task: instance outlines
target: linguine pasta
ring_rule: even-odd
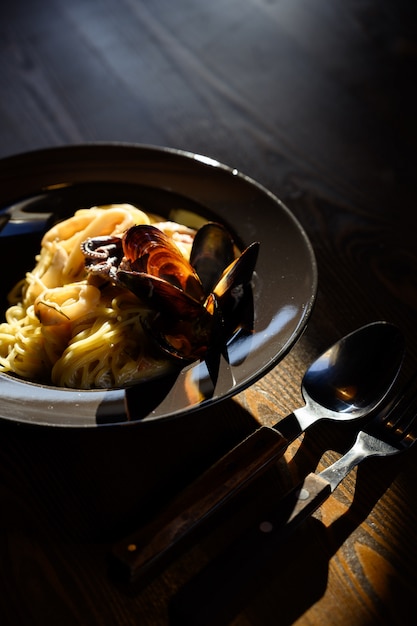
[[[78,210],[72,217],[54,226],[44,235],[35,267],[17,284],[9,295],[10,306],[6,312],[6,321],[0,324],[0,372],[14,374],[27,380],[65,387],[84,389],[122,387],[165,372],[170,366],[168,361],[155,353],[140,321],[148,311],[147,306],[129,291],[95,276],[87,275],[80,243],[89,238],[105,235],[120,235],[135,224],[148,224],[156,220],[131,204],[118,204]],[[173,222],[154,223],[175,240],[185,256],[189,255],[194,231]]]

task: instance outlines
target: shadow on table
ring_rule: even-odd
[[[87,428],[54,428],[0,423],[0,453],[2,508],[0,531],[17,530],[72,541],[114,541],[137,528],[154,515],[177,493],[258,426],[253,417],[232,399],[194,413],[171,419]]]
[[[241,563],[247,576],[243,579],[240,571],[237,584],[229,572],[228,578],[218,575],[223,589],[208,588],[204,590],[191,579],[173,598],[170,606],[171,624],[202,626],[213,624],[220,626],[231,623],[237,615],[243,612],[244,617],[258,626],[275,626],[277,622],[282,626],[291,625],[323,596],[327,588],[329,561],[351,534],[368,516],[393,479],[398,465],[391,459],[384,465],[384,471],[378,471],[378,481],[373,480],[374,476],[364,464],[358,468],[354,497],[348,510],[327,528],[317,518],[310,518],[287,539],[272,546],[261,564],[257,561],[253,569],[242,559]],[[315,470],[324,450],[346,451],[353,442],[356,433],[347,427],[332,429],[316,426],[306,434],[301,446],[289,465],[294,473],[301,477]],[[263,488],[258,483],[258,490]]]

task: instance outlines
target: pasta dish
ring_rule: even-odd
[[[116,204],[78,210],[72,217],[55,225],[44,235],[35,267],[17,284],[9,295],[10,305],[6,312],[5,321],[0,324],[0,372],[13,374],[30,381],[64,387],[84,389],[122,387],[166,372],[171,366],[170,361],[154,349],[141,321],[147,312],[146,304],[127,289],[86,272],[81,243],[91,237],[112,235],[120,236],[132,226],[152,223],[175,241],[185,256],[189,255],[194,235],[194,230],[173,222],[163,222],[132,205]]]

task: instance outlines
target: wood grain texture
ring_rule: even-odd
[[[417,256],[415,243],[417,191],[416,162],[417,134],[417,4],[411,0],[333,0],[211,0],[203,3],[192,0],[19,0],[0,4],[0,157],[46,147],[99,141],[134,142],[179,148],[208,155],[253,177],[283,199],[305,229],[317,255],[320,291],[307,331],[286,358],[264,378],[236,398],[181,423],[141,425],[133,436],[80,436],[0,425],[0,623],[5,626],[168,626],[169,605],[177,590],[249,522],[254,512],[309,472],[324,467],[348,448],[354,435],[350,428],[319,425],[292,445],[274,469],[225,512],[224,518],[137,593],[120,587],[108,576],[107,559],[111,543],[150,521],[194,478],[260,424],[270,426],[302,403],[300,384],[305,367],[340,336],[378,318],[395,323],[404,331],[408,348],[399,385],[417,368]],[[253,593],[246,594],[228,622],[234,626],[296,626],[413,625],[417,616],[411,600],[417,584],[417,449],[398,459],[369,460],[353,474],[280,551],[274,552],[264,572],[254,574]]]

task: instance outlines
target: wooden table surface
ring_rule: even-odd
[[[223,520],[187,548],[140,592],[133,593],[113,583],[106,567],[110,543],[163,509],[175,494],[259,424],[270,425],[302,404],[300,383],[307,364],[342,335],[377,319],[398,324],[408,343],[399,385],[415,371],[417,358],[416,152],[417,148],[417,4],[411,0],[333,0],[209,0],[116,0],[18,0],[0,5],[0,158],[46,147],[95,142],[123,142],[167,146],[203,154],[234,167],[260,182],[285,202],[307,232],[318,260],[319,284],[316,304],[304,335],[284,360],[259,382],[235,398],[183,420],[144,425],[128,439],[101,429],[80,434],[21,429],[1,423],[0,464],[0,623],[4,626],[164,626],[170,623],[169,606],[178,589],[219,551],[239,521]],[[310,520],[279,550],[273,551],[263,572],[254,572],[253,591],[241,598],[228,622],[234,626],[285,624],[333,626],[415,623],[414,593],[417,585],[417,448],[398,458],[369,460],[353,473]],[[274,472],[245,497],[247,511],[273,495],[277,476],[290,484],[309,470],[325,467],[350,445],[352,432],[331,425],[316,427],[292,445]]]

